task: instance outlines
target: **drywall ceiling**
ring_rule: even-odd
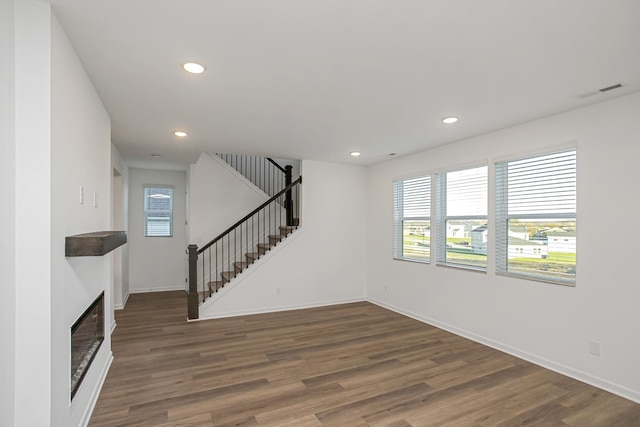
[[[391,152],[403,155],[631,93],[640,89],[640,1],[634,0],[439,0],[255,0],[50,0],[54,11],[75,48],[112,119],[112,140],[128,161],[151,161],[150,153],[162,153],[161,161],[193,162],[201,151],[210,151],[371,165],[387,158]],[[189,75],[181,69],[182,62],[197,61],[208,67],[203,75]],[[623,88],[581,98],[585,94],[621,82]],[[456,125],[443,125],[440,118],[452,114],[461,118]],[[186,130],[190,136],[180,140],[171,133],[178,128]],[[360,158],[350,158],[349,151],[362,151]]]

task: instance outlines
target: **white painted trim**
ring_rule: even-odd
[[[99,380],[96,385],[91,395],[89,402],[85,411],[80,421],[79,426],[85,427],[88,426],[90,420],[94,409],[112,363],[114,358],[112,352],[110,352],[109,357],[104,365],[100,374]]]
[[[439,321],[394,306],[372,298],[367,297],[367,301],[379,306],[457,335],[488,346],[495,349],[530,362],[547,369],[599,388],[640,404],[640,391],[636,391],[620,385],[592,375],[555,362],[504,344]]]
[[[173,286],[158,288],[152,288],[134,289],[130,289],[130,294],[145,293],[161,292],[172,291],[178,291],[176,290],[184,291],[185,289],[183,285],[179,285],[177,286]]]
[[[114,309],[117,310],[121,310],[125,308],[126,304],[131,293],[132,292],[128,292],[125,297],[122,304],[114,304]]]
[[[257,314],[261,314],[294,310],[328,306],[353,303],[366,301],[362,298],[347,298],[349,299],[337,300],[331,300],[315,303],[273,307],[269,307],[247,310],[235,311],[223,313],[216,313],[210,316],[192,320],[195,321],[208,320],[221,318],[243,316]]]

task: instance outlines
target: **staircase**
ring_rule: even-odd
[[[245,261],[234,261],[232,264],[234,269],[219,273],[220,280],[212,281],[208,282],[208,287],[210,295],[217,292],[238,275],[289,235],[297,229],[297,226],[279,226],[279,234],[272,234],[268,235],[268,243],[260,243],[256,244],[256,252],[248,252],[244,253]]]
[[[285,186],[278,191],[269,191],[274,193],[269,199],[201,248],[194,245],[188,246],[189,264],[188,319],[198,319],[199,304],[212,297],[279,243],[290,235],[300,226],[299,205],[302,176],[291,183],[291,167],[281,168],[289,173],[282,178]],[[280,178],[274,179],[271,171],[267,177],[257,177],[260,182],[275,182]],[[255,178],[255,172],[243,174],[247,179]],[[245,161],[239,160],[240,165]],[[269,158],[269,163],[274,162]]]

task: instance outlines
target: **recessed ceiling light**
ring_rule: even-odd
[[[188,135],[187,132],[181,131],[174,131],[174,135],[178,137],[186,137]]]
[[[182,66],[184,70],[190,73],[195,74],[200,74],[204,72],[206,68],[202,65],[197,63],[189,62],[188,63],[184,63]]]
[[[458,118],[454,116],[447,116],[449,117],[444,117],[442,120],[443,123],[448,124],[452,124],[458,121]]]
[[[150,156],[154,158],[158,158],[162,157],[162,154],[154,153],[149,154],[152,155]]]
[[[357,151],[352,151],[354,152],[350,152],[350,155],[354,157],[357,157],[361,155],[361,153]]]

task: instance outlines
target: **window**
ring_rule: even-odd
[[[496,163],[496,273],[505,274],[556,283],[574,285],[576,274],[576,151],[572,150],[518,160]]]
[[[436,259],[438,264],[481,270],[486,270],[488,233],[487,222],[488,196],[488,166],[467,169],[436,174],[436,218],[437,236]]]
[[[431,176],[425,176],[410,179],[394,181],[394,258],[405,260],[429,262],[430,258],[430,208]]]
[[[173,195],[173,188],[169,187],[153,186],[144,186],[144,214],[145,218],[144,229],[146,237],[172,237]]]

